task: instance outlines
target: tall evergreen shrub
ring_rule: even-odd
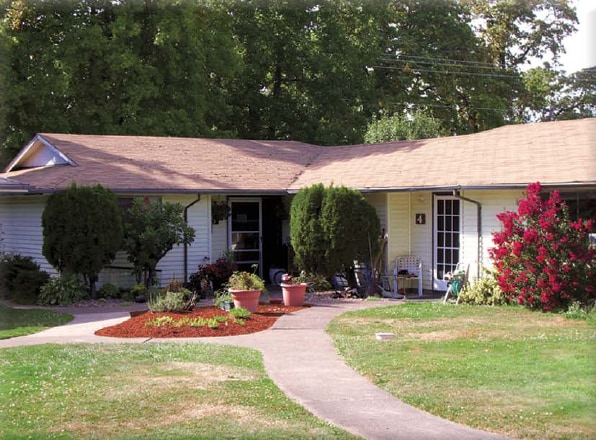
[[[360,192],[343,187],[325,187],[321,184],[317,184],[300,191],[293,200],[291,208],[290,236],[295,255],[295,263],[303,271],[330,276],[337,271],[351,267],[355,259],[369,261],[371,255],[376,254],[380,232],[380,223],[375,210],[364,198]]]
[[[89,286],[93,297],[95,293],[95,283],[102,268],[113,260],[122,243],[123,231],[121,209],[113,192],[99,185],[91,186],[78,186],[73,182],[65,191],[51,195],[48,200],[42,216],[42,223],[44,240],[42,252],[50,264],[60,272],[81,275]]]

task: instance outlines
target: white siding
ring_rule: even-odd
[[[55,271],[42,254],[43,238],[43,232],[41,224],[41,218],[47,198],[40,195],[30,196],[7,197],[0,199],[0,230],[2,233],[1,251],[8,253],[17,253],[21,255],[33,257],[36,262],[40,265],[41,269],[55,274]]]
[[[203,261],[205,263],[212,263],[224,253],[228,248],[228,220],[223,220],[216,224],[211,224],[211,220],[208,221],[211,226],[211,238],[212,242],[211,244],[212,248],[210,253],[205,255],[208,258]],[[226,201],[226,197],[217,196],[212,199],[220,202],[222,201]]]
[[[188,252],[187,271],[188,275],[194,272],[199,264],[203,264],[205,257],[209,257],[211,227],[210,210],[210,197],[206,196],[202,196],[200,201],[191,206],[188,210],[188,224],[195,229],[195,238],[193,243],[187,248]],[[173,248],[157,265],[157,269],[161,271],[159,275],[161,284],[165,286],[171,279],[183,280],[184,276],[184,246],[180,245]],[[182,196],[164,196],[162,201],[172,203],[179,203],[184,206],[188,206],[196,200],[196,195]]]
[[[478,258],[477,233],[477,210],[475,205],[467,202],[463,202],[464,216],[464,232],[463,239],[465,243],[464,248],[463,261],[470,263],[470,275],[472,279],[476,278],[478,271],[478,266],[480,263],[480,276],[482,276],[482,268],[489,268],[492,266],[488,251],[493,245],[492,237],[492,233],[500,230],[502,226],[496,215],[507,210],[512,211],[517,211],[517,201],[523,197],[524,190],[492,190],[490,191],[470,191],[462,192],[461,195],[480,202],[482,206],[482,228],[481,255],[480,262]]]
[[[388,273],[392,273],[395,257],[406,255],[416,255],[422,259],[423,281],[423,289],[432,289],[432,194],[428,192],[416,192],[414,193],[392,193],[388,194],[389,205],[388,210],[388,232],[389,236],[388,251]],[[416,224],[416,214],[425,214],[425,224]]]

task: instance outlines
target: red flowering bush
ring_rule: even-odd
[[[567,308],[574,300],[586,305],[596,298],[596,250],[590,247],[588,235],[592,227],[591,220],[570,220],[568,208],[555,190],[546,201],[540,197],[541,186],[538,182],[528,186],[527,197],[518,202],[518,212],[506,211],[497,216],[503,226],[502,230],[493,234],[494,247],[488,251],[496,269],[498,284],[510,300],[515,300],[529,307],[547,311]]]

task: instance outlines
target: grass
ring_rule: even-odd
[[[49,345],[0,349],[0,439],[211,439],[351,439],[355,437],[316,418],[284,395],[266,375],[260,353],[252,349],[208,344],[153,343],[149,344],[129,344]]]
[[[38,332],[48,328],[64,324],[72,320],[73,316],[68,314],[42,309],[18,309],[12,308],[0,303],[0,339],[6,339],[19,336],[22,336]]]
[[[596,439],[594,419],[596,412],[596,324],[593,314],[588,320],[573,320],[561,315],[532,312],[520,307],[493,307],[445,305],[433,302],[409,303],[399,306],[382,307],[353,312],[340,316],[330,323],[328,330],[348,364],[379,386],[407,403],[442,417],[473,427],[522,439]],[[375,340],[375,332],[396,333],[395,339],[380,341]]]

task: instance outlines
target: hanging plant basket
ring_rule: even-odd
[[[227,203],[222,201],[223,202],[212,202],[212,224],[219,224],[220,221],[225,220],[229,217],[230,213],[230,208]]]

